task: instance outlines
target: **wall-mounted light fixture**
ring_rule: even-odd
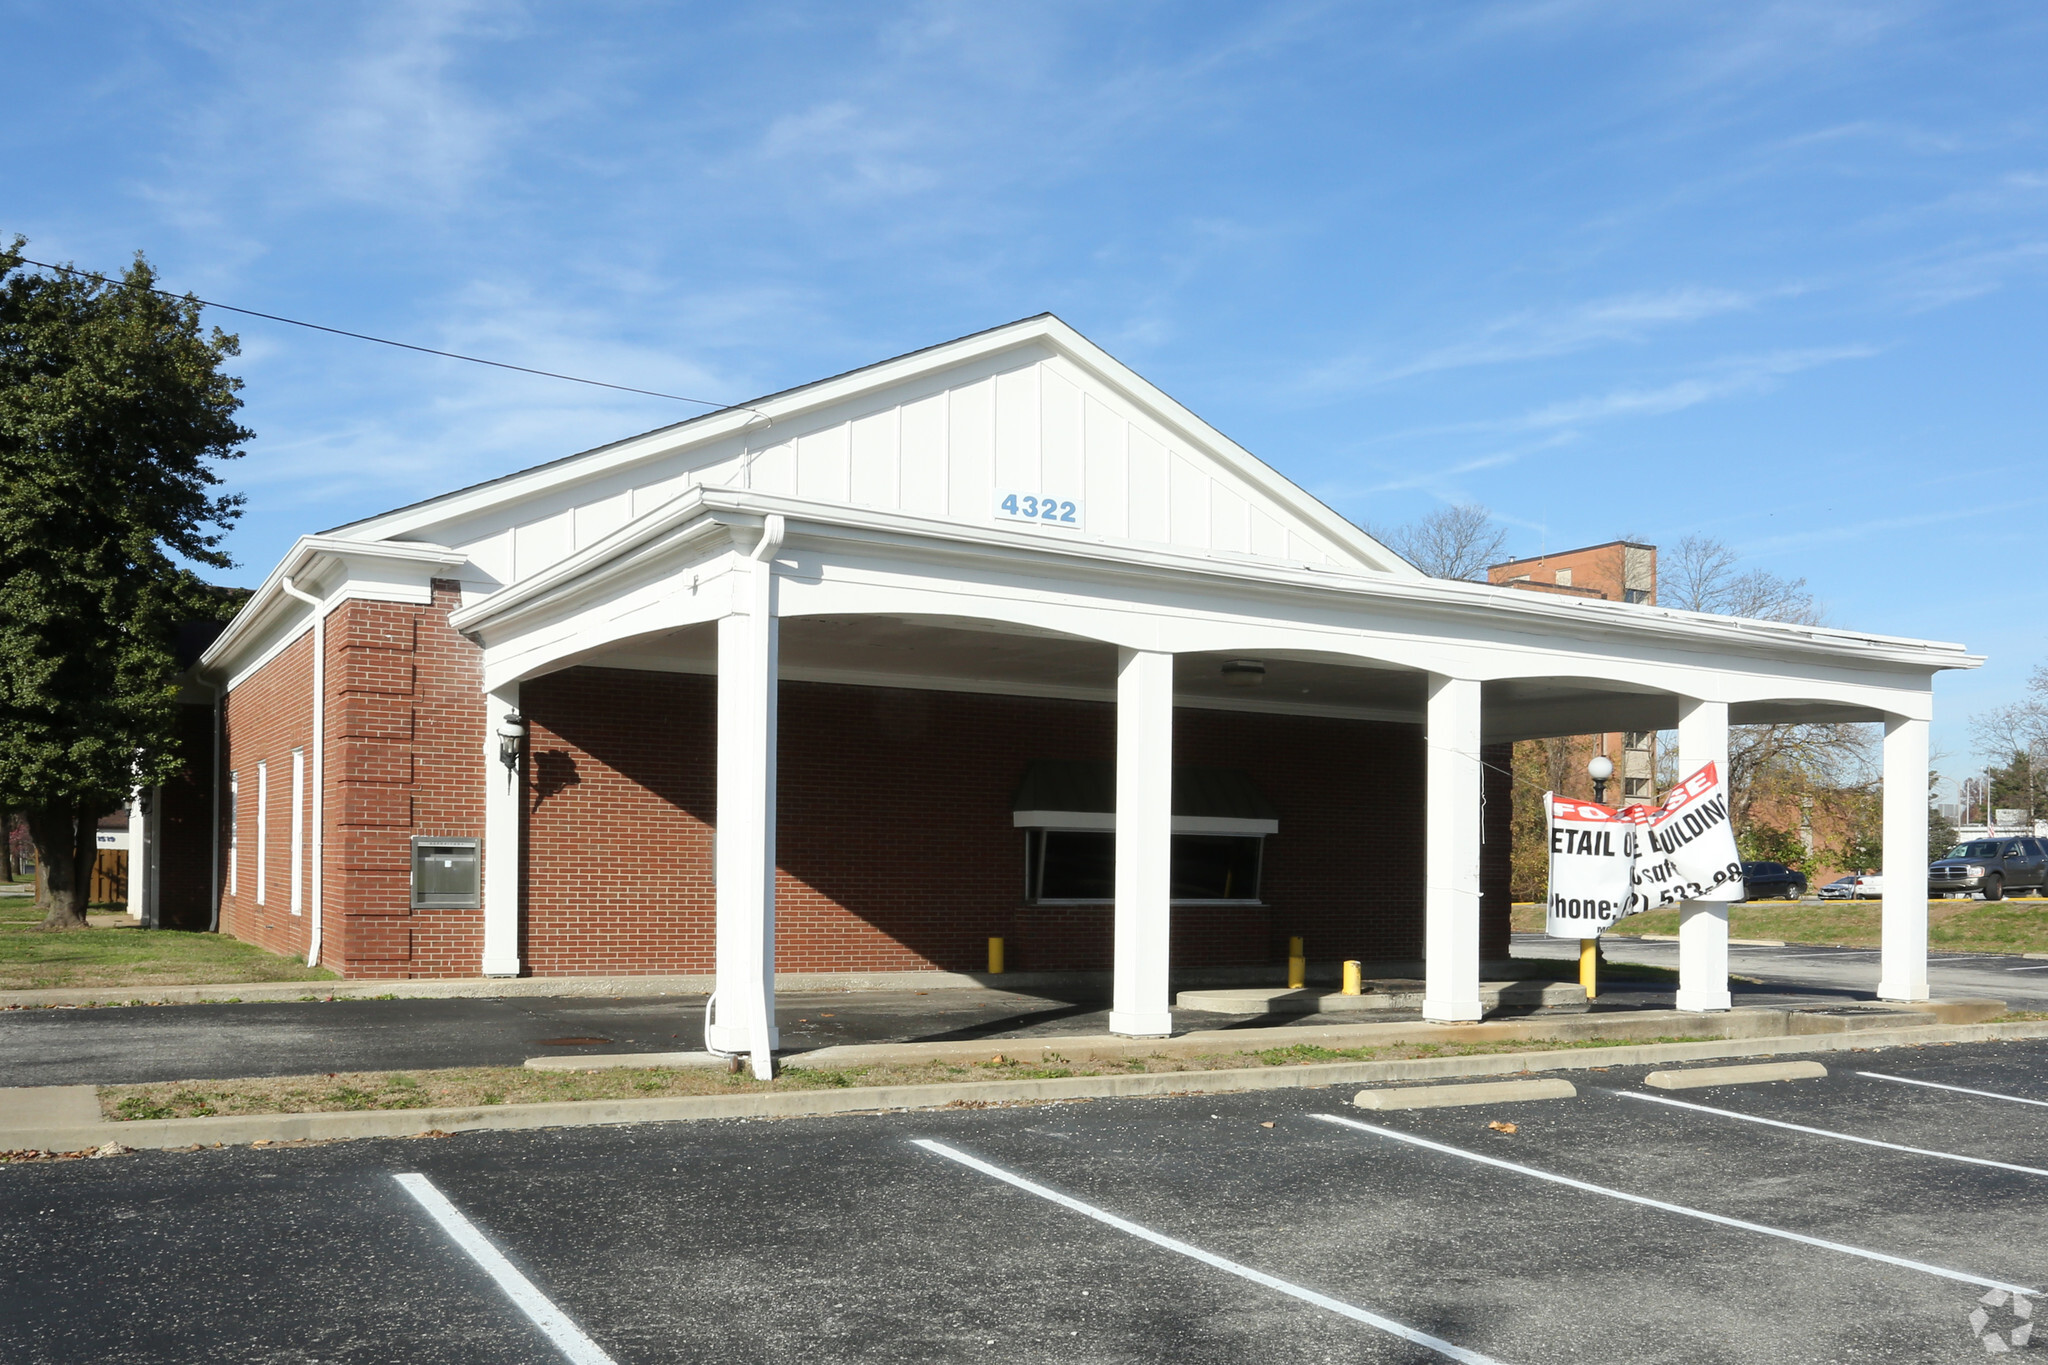
[[[1247,660],[1231,660],[1221,666],[1222,681],[1228,686],[1246,688],[1259,686],[1265,678],[1266,668],[1262,662]]]
[[[524,755],[528,728],[523,716],[517,712],[509,712],[497,728],[500,761],[509,771],[516,771]]]

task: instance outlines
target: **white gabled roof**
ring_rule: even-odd
[[[1225,561],[1298,565],[1415,579],[1420,572],[1055,317],[1046,313],[781,392],[354,523],[326,534],[342,539],[433,542],[463,551],[465,585],[482,592],[529,578],[693,488],[725,487],[912,514],[1030,538],[1051,538],[1206,555]],[[1048,526],[1002,512],[1006,492],[1053,499],[1074,521]]]

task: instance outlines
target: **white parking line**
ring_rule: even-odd
[[[2043,965],[2006,968],[2005,970],[2014,972],[2029,971],[2048,971],[2048,963]]]
[[[616,1365],[612,1358],[592,1341],[492,1245],[422,1173],[398,1173],[393,1178],[432,1216],[451,1239],[486,1271],[512,1301],[551,1341],[573,1365]]]
[[[1974,1089],[1881,1073],[1859,1071],[1854,1074],[1868,1078],[1965,1094],[1975,1096],[2044,1107],[2048,1107],[2048,1101]]]
[[[1336,1115],[1316,1114],[1315,1118],[1538,1179],[1696,1219],[1826,1249],[1943,1278],[2031,1297],[2040,1294],[2040,1290],[1950,1269],[1691,1208],[1590,1183],[1453,1147],[1390,1128],[1383,1128]]]
[[[914,1138],[915,1145],[1145,1241],[1377,1329],[1467,1365],[1500,1365],[1497,1361],[1382,1316],[1237,1263],[1143,1227],[1007,1171],[937,1141]]]
[[[1654,1103],[1766,1125],[1797,1132],[1912,1154],[2048,1177],[2048,1170],[1987,1159],[1914,1147],[1737,1112],[1669,1098],[1628,1091],[1610,1090],[1622,1098]]]

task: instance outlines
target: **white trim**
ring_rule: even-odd
[[[253,640],[302,611],[310,622],[310,611],[284,589],[287,578],[331,601],[344,598],[431,603],[431,579],[449,576],[467,562],[466,554],[434,544],[348,540],[327,536],[301,536],[197,662],[193,672],[212,681],[226,673],[237,684],[296,637],[305,624],[294,627],[288,638],[265,650],[257,664],[241,663],[241,654]],[[341,587],[329,587],[328,579],[339,578]]]
[[[239,792],[239,770],[231,770],[228,776],[229,810],[228,821],[228,896],[239,897],[239,843],[240,821]]]
[[[1088,812],[1045,810],[1013,810],[1013,827],[1074,831],[1113,831],[1116,827],[1116,815],[1112,812]],[[1244,836],[1262,836],[1278,833],[1278,820],[1229,817],[1172,816],[1171,832],[1178,833]]]
[[[257,760],[257,847],[255,903],[259,906],[267,905],[267,845],[269,820],[268,801],[268,760]]]
[[[291,814],[289,828],[290,869],[289,910],[295,916],[302,915],[304,910],[306,839],[305,805],[306,801],[306,769],[304,749],[296,747],[291,750]]]

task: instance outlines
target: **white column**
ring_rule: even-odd
[[[1680,902],[1679,949],[1679,983],[1674,1004],[1681,1010],[1728,1010],[1733,1003],[1728,984],[1728,902]],[[1728,744],[1728,704],[1681,697],[1678,733],[1681,777],[1690,774],[1709,761],[1716,764],[1723,782],[1727,780]]]
[[[1426,722],[1425,873],[1426,915],[1424,1019],[1439,1022],[1475,1021],[1483,1017],[1479,986],[1480,845],[1482,828],[1481,689],[1479,682],[1430,674]]]
[[[1163,1037],[1172,1033],[1169,992],[1173,657],[1170,653],[1121,649],[1118,676],[1115,878],[1114,981],[1109,1031],[1126,1036]]]
[[[1883,744],[1883,840],[1880,999],[1911,1002],[1929,999],[1927,970],[1929,722],[1894,715],[1886,717]]]
[[[486,784],[482,870],[483,951],[481,969],[484,976],[517,977],[523,969],[519,949],[524,786],[523,767],[508,767],[501,762],[499,730],[507,716],[519,711],[519,685],[516,681],[487,693],[482,758]]]
[[[779,518],[772,518],[754,558],[735,559],[732,609],[718,621],[716,880],[716,994],[706,1022],[706,1048],[731,1055],[749,1054],[755,1075],[771,1076],[779,1035],[774,1020],[777,697],[779,634],[775,605],[772,556],[782,534]]]
[[[145,809],[146,803],[142,792],[138,789],[129,803],[127,874],[127,913],[146,927],[156,927],[150,893],[150,880],[147,874],[149,849],[151,844],[151,818]]]

